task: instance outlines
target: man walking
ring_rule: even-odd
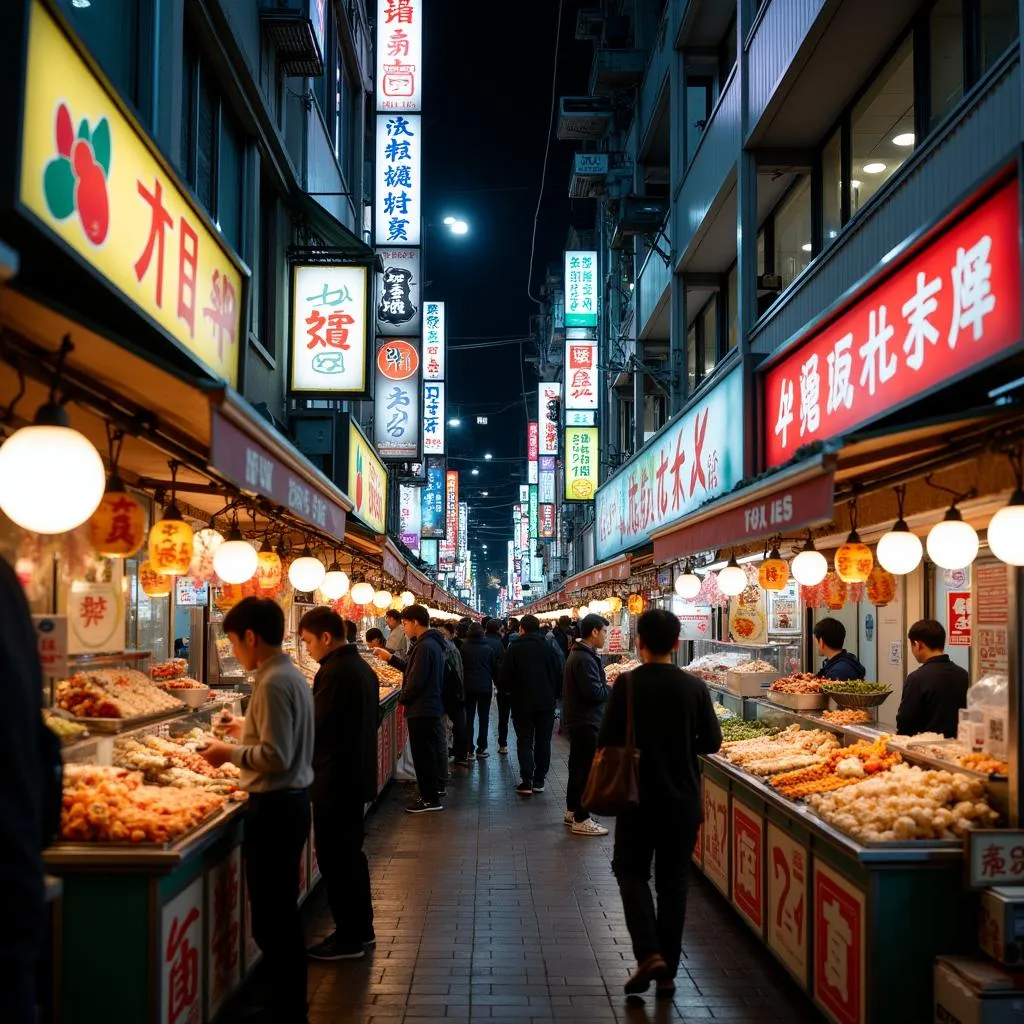
[[[249,597],[236,604],[225,616],[221,627],[231,643],[232,652],[245,671],[256,672],[247,716],[228,722],[227,731],[241,740],[236,746],[214,740],[201,753],[216,768],[230,760],[241,769],[240,786],[249,793],[242,851],[251,904],[253,935],[265,958],[269,1006],[274,1024],[296,1024],[307,1020],[307,967],[302,925],[298,907],[300,859],[311,829],[309,787],[313,781],[314,711],[309,686],[289,656],[281,649],[286,624],[282,610],[272,599]]]
[[[473,757],[472,743],[474,727],[478,720],[478,726],[475,756],[480,759],[488,757],[488,741],[489,719],[493,688],[497,680],[501,657],[495,646],[488,642],[483,628],[475,623],[469,626],[467,637],[460,651],[464,669],[466,733],[469,750],[468,757]]]
[[[313,758],[314,781],[310,791],[316,853],[335,927],[334,933],[307,951],[313,959],[329,961],[364,957],[366,946],[375,943],[369,867],[363,850],[365,805],[377,796],[377,743],[378,687],[375,673],[346,639],[346,622],[329,607],[317,607],[307,612],[299,622],[299,633],[311,657],[321,663],[313,684],[315,735]]]
[[[429,613],[424,606],[413,604],[401,612],[402,625],[410,642],[408,658],[404,659],[385,649],[376,649],[373,654],[404,672],[404,680],[398,701],[404,706],[412,754],[421,798],[406,807],[407,812],[413,814],[444,810],[439,798],[445,790],[447,774],[447,750],[443,718],[444,710],[443,696],[445,665],[445,641],[438,630],[430,628]]]
[[[580,639],[574,642],[566,662],[563,699],[563,724],[569,733],[570,747],[564,823],[572,829],[573,834],[587,836],[605,836],[609,830],[593,820],[582,804],[582,798],[597,747],[598,732],[605,706],[611,693],[598,652],[604,646],[608,621],[596,614],[587,614],[580,624]]]
[[[508,752],[508,734],[511,711],[510,697],[498,690],[497,695],[498,717],[498,753],[505,756]],[[501,621],[495,618],[488,620],[485,629],[485,640],[495,650],[498,666],[504,658],[506,646],[501,635]]]
[[[557,655],[540,631],[538,619],[530,613],[520,619],[520,640],[509,647],[499,671],[499,689],[510,694],[513,722],[516,733],[521,779],[516,793],[524,797],[544,792],[546,775],[550,766],[551,746],[556,698],[559,688],[560,667]]]
[[[689,864],[702,816],[700,777],[697,755],[716,752],[722,743],[721,731],[705,683],[671,664],[673,651],[679,647],[680,622],[671,612],[662,609],[645,612],[637,622],[637,647],[643,666],[617,679],[598,738],[601,746],[625,746],[629,687],[633,690],[635,744],[639,750],[639,806],[617,817],[612,862],[638,967],[624,987],[627,994],[644,992],[655,979],[658,998],[674,995],[685,918]],[[648,885],[654,859],[657,911]]]

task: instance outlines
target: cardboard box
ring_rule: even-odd
[[[1024,1024],[1024,975],[1014,975],[982,958],[949,956],[938,958],[934,970],[933,1021],[937,1024]]]
[[[1002,887],[981,892],[979,910],[979,946],[982,951],[994,959],[1010,967],[1019,967],[1024,961],[1024,887]]]

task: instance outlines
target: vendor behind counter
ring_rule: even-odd
[[[897,730],[902,735],[913,735],[924,732],[938,732],[949,738],[958,736],[959,710],[966,707],[969,675],[963,668],[957,665],[945,654],[946,632],[942,624],[934,620],[920,620],[912,625],[908,633],[911,652],[920,667],[908,675],[904,685],[902,698],[897,717]]]
[[[846,636],[846,627],[839,620],[829,617],[821,620],[814,626],[813,633],[819,653],[826,659],[817,674],[819,678],[835,681],[865,680],[866,669],[856,656],[844,648]]]

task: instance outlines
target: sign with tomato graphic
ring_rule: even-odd
[[[154,326],[212,372],[237,386],[247,271],[178,182],[175,173],[127,113],[113,91],[89,68],[71,40],[39,0],[30,9],[22,123],[19,204],[42,228],[62,241],[102,282],[134,306]]]
[[[387,470],[355,422],[349,420],[348,494],[354,505],[352,513],[378,534],[385,533],[386,523]]]

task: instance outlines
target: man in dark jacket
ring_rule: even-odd
[[[573,644],[566,662],[563,692],[563,725],[570,737],[570,747],[564,823],[572,828],[574,834],[588,836],[608,835],[608,830],[590,818],[589,812],[582,806],[582,797],[596,750],[598,733],[605,706],[611,694],[598,651],[604,646],[608,621],[598,614],[587,614],[580,624],[580,639]]]
[[[497,691],[498,717],[498,753],[505,756],[508,751],[508,735],[511,710],[510,696]],[[501,635],[501,620],[493,618],[488,620],[485,630],[485,640],[495,649],[499,666],[504,656],[507,647]]]
[[[959,710],[966,707],[969,676],[965,670],[952,662],[944,652],[946,632],[942,624],[934,620],[921,620],[912,625],[908,633],[911,652],[921,667],[909,674],[904,684],[902,698],[897,715],[897,730],[902,735],[912,735],[923,732],[938,732],[950,738],[956,738],[959,722]]]
[[[559,665],[557,655],[539,630],[539,620],[529,613],[520,620],[520,640],[510,646],[501,665],[498,682],[499,691],[510,693],[513,723],[516,731],[521,780],[516,792],[523,797],[544,792],[546,775],[550,766],[551,746],[556,698],[559,688]]]
[[[299,634],[309,653],[320,665],[313,684],[315,727],[313,759],[314,780],[310,790],[316,853],[336,931],[306,952],[316,960],[356,959],[365,955],[365,945],[375,943],[369,869],[364,851],[364,806],[377,796],[377,733],[379,704],[377,677],[355,647],[347,642],[346,622],[330,608],[323,606],[309,610],[299,622]]]
[[[852,653],[845,650],[846,627],[839,620],[828,617],[819,621],[814,627],[813,632],[819,653],[826,659],[816,675],[820,678],[835,681],[863,680],[866,675],[866,669]]]
[[[425,607],[415,604],[403,609],[401,616],[402,626],[411,643],[407,659],[401,658],[386,649],[378,649],[373,652],[380,659],[389,662],[405,674],[398,701],[404,706],[413,760],[421,798],[405,808],[412,814],[444,810],[439,798],[444,793],[447,773],[447,747],[443,720],[445,712],[443,703],[446,641],[438,630],[430,628],[429,613]]]
[[[672,653],[679,647],[680,621],[668,610],[651,610],[640,616],[637,625],[637,647],[643,666],[618,678],[599,733],[599,746],[625,746],[629,687],[633,690],[635,744],[639,751],[639,807],[617,816],[613,861],[638,969],[625,985],[626,994],[646,991],[652,979],[658,982],[657,996],[669,997],[674,994],[685,914],[689,862],[703,816],[698,755],[717,752],[723,738],[706,684],[672,664]],[[656,861],[657,912],[649,886],[652,860]]]
[[[469,626],[467,636],[461,650],[464,674],[466,725],[468,743],[471,748],[474,725],[479,720],[475,757],[483,759],[488,756],[488,741],[489,719],[493,686],[497,682],[499,666],[501,662],[500,642],[496,645],[489,642],[481,625],[473,623]],[[470,749],[467,756],[472,757],[474,752]]]

